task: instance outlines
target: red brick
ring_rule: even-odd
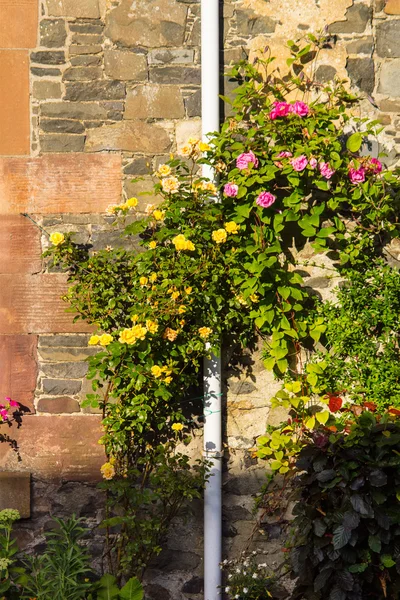
[[[33,410],[33,403],[37,377],[37,336],[19,335],[0,335],[0,403],[4,401],[4,397],[9,397]]]
[[[73,416],[53,416],[28,416],[24,418],[22,426],[19,430],[15,428],[8,430],[9,435],[17,441],[22,462],[18,461],[16,454],[5,444],[0,444],[0,466],[2,470],[6,469],[14,471],[27,471],[40,478],[48,480],[56,480],[65,479],[69,481],[95,481],[100,479],[100,466],[105,462],[103,446],[99,445],[98,441],[102,433],[100,426],[101,418],[91,415]]]
[[[41,274],[37,275],[0,275],[0,334],[47,333],[64,333],[87,332],[93,329],[83,321],[73,322],[73,314],[65,312],[69,305],[60,298],[68,288],[65,274]]]
[[[0,50],[0,155],[28,155],[30,151],[30,111],[29,88],[29,58],[27,50]]]
[[[37,0],[0,0],[0,48],[34,48],[37,43],[38,9],[39,4]]]
[[[108,205],[120,202],[121,196],[121,156],[114,154],[75,154],[66,154],[47,155],[37,158],[0,158],[0,214],[38,213],[43,214],[76,213],[96,213],[104,211]]]
[[[0,270],[0,274],[23,273],[33,273],[40,272],[42,266],[41,255],[40,230],[25,217],[18,215],[0,216],[0,257],[1,255]]]

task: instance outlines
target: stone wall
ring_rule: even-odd
[[[88,518],[93,527],[101,520],[101,498],[94,488],[103,458],[98,442],[99,416],[79,406],[88,388],[85,381],[88,329],[83,323],[73,323],[60,298],[66,288],[64,275],[44,271],[41,254],[48,241],[43,231],[75,231],[78,240],[92,244],[94,249],[118,245],[118,235],[105,211],[108,205],[151,188],[151,171],[200,129],[200,4],[198,0],[0,0],[0,337],[0,397],[11,396],[32,410],[17,435],[22,461],[5,447],[0,448],[1,469],[32,474],[30,518],[22,520],[18,534],[21,544],[29,548],[42,542],[41,534],[49,527],[49,514],[66,514],[73,511]],[[350,80],[355,90],[363,94],[361,113],[379,119],[384,128],[379,141],[387,149],[389,165],[399,160],[400,70],[400,0],[238,0],[221,2],[224,63],[261,52],[268,46],[284,69],[288,53],[284,42],[307,32],[317,32],[326,27],[331,36],[329,45],[318,56],[315,75],[322,83],[336,75]],[[270,409],[268,400],[278,386],[263,368],[258,351],[233,358],[225,369],[226,409],[225,414],[224,531],[225,553],[231,556],[243,549],[254,532],[253,545],[264,549],[272,566],[282,560],[279,538],[283,522],[267,518],[254,530],[253,499],[265,479],[264,469],[250,454],[256,437],[264,432],[266,422],[279,422],[282,415]],[[153,600],[202,598],[202,506],[197,503],[193,515],[174,524],[167,549],[148,575]],[[323,267],[312,266],[306,283],[327,298],[337,281],[327,277]],[[190,451],[193,457],[201,455],[201,429],[196,432]],[[313,257],[307,247],[301,256],[305,261]],[[151,200],[145,195],[140,204],[142,209]],[[231,93],[231,83],[225,82],[224,93]],[[145,178],[139,183],[130,182],[136,175]],[[100,546],[95,537],[95,553]]]

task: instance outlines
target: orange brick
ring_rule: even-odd
[[[65,312],[69,305],[62,301],[61,297],[67,290],[66,276],[62,274],[50,274],[28,275],[0,275],[0,334],[58,333],[88,332],[92,329],[84,321],[72,322],[73,314]]]
[[[26,218],[22,216],[12,215],[14,216],[0,216],[0,273],[4,274],[19,273],[35,273],[40,272],[42,266],[40,236],[40,230]]]
[[[96,213],[105,211],[108,205],[120,202],[121,196],[121,156],[114,154],[77,154],[48,155],[37,158],[0,158],[0,214],[38,213],[43,214],[76,213]]]
[[[34,48],[37,44],[38,12],[38,0],[0,0],[0,48]]]
[[[88,481],[95,481],[100,479],[100,467],[105,461],[103,446],[99,445],[98,441],[102,433],[100,427],[100,417],[90,415],[74,416],[30,416],[24,417],[22,426],[19,430],[14,427],[6,432],[17,441],[21,459],[20,463],[16,454],[5,444],[0,444],[0,466],[2,470],[21,471],[28,471],[38,478],[49,480]]]
[[[30,151],[30,122],[29,77],[29,59],[27,50],[0,50],[0,155],[28,155]]]
[[[9,397],[32,410],[37,378],[37,336],[23,335],[0,335],[0,403],[3,403],[5,397]]]

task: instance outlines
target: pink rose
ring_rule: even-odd
[[[5,398],[10,407],[14,407],[19,408],[19,403],[15,401],[8,397]]]
[[[325,162],[321,162],[319,165],[319,169],[322,176],[329,180],[333,175],[336,171],[330,167],[329,163]]]
[[[287,158],[292,157],[292,153],[289,151],[282,151],[278,154],[277,158]]]
[[[290,109],[289,109],[291,113],[294,113],[301,117],[304,117],[308,115],[310,111],[309,106],[305,103],[300,101],[296,101],[296,102],[291,105],[290,104]]]
[[[237,157],[236,164],[237,168],[241,170],[249,168],[249,163],[253,163],[253,167],[257,168],[259,163],[257,158],[251,150],[250,152],[241,154]]]
[[[276,196],[269,192],[264,191],[260,193],[258,197],[257,196],[256,204],[264,208],[267,208],[271,206],[276,200]]]
[[[362,166],[358,169],[350,168],[349,171],[349,177],[352,183],[356,183],[355,184],[364,182],[366,173],[365,169]]]
[[[312,157],[309,161],[309,166],[313,169],[315,169],[317,166],[318,162],[316,158]]]
[[[299,172],[304,170],[308,164],[308,160],[306,156],[305,155],[301,155],[292,159],[290,162],[294,170]]]
[[[3,408],[1,408],[0,411],[0,416],[3,421],[7,421],[8,420],[8,416],[7,409]]]
[[[369,162],[368,168],[373,174],[377,174],[381,172],[382,170],[382,164],[379,160],[375,158],[371,158]]]
[[[274,120],[280,117],[284,117],[288,115],[290,111],[290,106],[288,103],[275,101],[273,104],[273,108],[269,115],[270,119]]]
[[[229,197],[236,197],[238,193],[239,187],[237,184],[231,183],[227,183],[224,187],[224,194]]]

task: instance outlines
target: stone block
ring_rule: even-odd
[[[109,204],[119,203],[121,196],[121,157],[117,155],[51,155],[35,158],[0,158],[0,214],[36,213],[41,214],[80,213],[103,213]]]
[[[396,112],[400,113],[400,101],[394,101],[387,99],[383,99],[383,100],[379,102],[379,107],[381,111],[386,112]]]
[[[148,56],[149,64],[152,65],[185,64],[193,64],[194,60],[194,50],[186,48],[180,49],[167,49],[158,49],[150,51]]]
[[[37,378],[37,336],[31,335],[12,335],[0,335],[0,398],[2,402],[5,397],[9,397],[32,410]],[[2,315],[3,306],[1,304],[0,311]]]
[[[18,462],[16,454],[3,443],[0,448],[0,466],[4,469],[10,469],[21,472],[31,472],[33,476],[40,479],[59,482],[62,480],[91,482],[100,480],[100,467],[105,461],[103,446],[99,445],[98,441],[101,436],[100,417],[91,415],[51,416],[31,416],[25,417],[23,426],[19,429],[13,429],[12,433],[18,444],[22,461]]]
[[[131,0],[122,0],[118,6],[109,12],[105,34],[114,42],[127,47],[143,46],[153,48],[168,46],[179,46],[183,44],[184,39],[187,8],[183,5],[174,3],[169,0],[136,0],[133,4]]]
[[[317,69],[315,75],[315,79],[320,83],[325,83],[329,82],[333,80],[337,72],[335,68],[333,66],[329,65],[320,65]]]
[[[101,45],[100,44],[92,45],[87,45],[71,44],[69,51],[71,56],[76,55],[92,55],[99,54],[103,49]]]
[[[64,361],[77,361],[77,362],[85,360],[90,356],[95,354],[99,351],[97,347],[80,348],[72,347],[62,348],[64,347],[56,348],[41,347],[39,351],[39,357],[40,361],[47,361],[52,362],[57,360]]]
[[[171,84],[200,85],[201,81],[201,73],[200,68],[194,67],[183,67],[178,66],[174,67],[154,67],[150,69],[150,80],[152,83]]]
[[[125,113],[125,119],[133,119],[162,118],[166,119],[173,118],[183,118],[185,114],[182,95],[179,86],[167,85],[161,86],[155,85],[136,86],[133,90],[129,90],[127,95]]]
[[[75,44],[87,46],[92,45],[102,45],[104,39],[102,34],[74,33],[72,37],[72,44]]]
[[[84,120],[89,119],[100,120],[105,120],[107,117],[107,110],[98,103],[59,102],[50,102],[48,103],[42,103],[40,109],[42,116],[49,117]]]
[[[39,338],[39,346],[52,348],[53,347],[57,348],[62,347],[72,347],[77,348],[84,347],[86,348],[89,340],[89,336],[85,335],[40,335]]]
[[[0,510],[9,509],[18,510],[21,518],[29,518],[31,515],[31,478],[30,473],[19,473],[8,471],[0,471]]]
[[[56,362],[52,363],[48,362],[41,365],[41,370],[46,377],[68,379],[79,379],[85,377],[87,373],[88,369],[88,363],[84,362]]]
[[[385,14],[396,15],[400,15],[400,0],[387,0],[384,10]]]
[[[124,167],[124,174],[131,175],[148,175],[151,170],[151,159],[146,157],[135,157],[131,162]]]
[[[80,18],[86,18],[95,19],[100,17],[100,9],[98,0],[46,0],[48,12],[49,16],[60,16]]]
[[[189,118],[201,116],[201,88],[194,93],[187,97],[184,102],[187,114]]]
[[[56,68],[48,68],[32,67],[30,70],[31,74],[35,76],[42,77],[48,76],[49,77],[56,77],[61,75],[61,70]]]
[[[32,52],[30,56],[31,62],[49,65],[61,65],[65,63],[65,55],[64,51],[55,51],[39,50],[41,51]]]
[[[56,81],[33,81],[32,95],[36,99],[42,100],[40,99],[46,100],[52,98],[61,98],[62,92],[60,83]]]
[[[115,100],[125,99],[125,95],[126,91],[125,84],[120,81],[108,80],[99,81],[84,83],[66,83],[66,89],[65,100],[74,101],[82,101]]]
[[[382,64],[380,74],[378,92],[384,94],[394,97],[400,97],[400,79],[399,75],[400,63],[400,59],[395,59],[388,62]]]
[[[105,71],[106,75],[116,80],[127,80],[144,81],[148,79],[148,75],[147,60],[145,55],[128,51],[108,49],[109,50],[105,50],[104,58],[105,62]]]
[[[372,17],[372,8],[366,4],[358,3],[349,7],[346,13],[346,20],[336,22],[328,26],[328,31],[331,33],[347,33],[351,34],[364,32],[365,28]]]
[[[185,145],[190,137],[201,138],[201,120],[185,120],[177,123],[176,130],[176,144],[178,149]]]
[[[90,20],[92,21],[80,21],[70,22],[69,27],[70,31],[75,32],[89,34],[101,34],[104,29],[104,25],[101,20],[96,21]]]
[[[100,66],[102,63],[102,57],[98,55],[87,55],[75,55],[70,58],[70,64],[73,66]]]
[[[390,58],[400,58],[400,21],[396,19],[394,20],[378,22],[376,28],[376,49],[378,56]]]
[[[348,59],[346,66],[352,84],[358,87],[367,94],[372,94],[375,86],[375,68],[373,59],[368,58],[360,59]]]
[[[0,50],[0,155],[28,155],[30,151],[30,114],[29,91],[29,63],[28,50]]]
[[[154,153],[161,153],[169,150],[171,143],[170,139],[166,131],[159,126],[142,122],[125,121],[115,124],[106,126],[88,131],[85,149],[89,152],[96,152],[104,150],[119,150],[135,152]]]
[[[62,396],[64,397],[40,398],[37,404],[37,408],[38,412],[41,412],[54,414],[75,413],[80,412],[80,405],[78,401],[72,398],[67,396]]]
[[[374,40],[372,36],[371,37],[367,37],[357,40],[352,41],[346,46],[348,54],[367,54],[371,55],[373,51],[374,47]]]
[[[0,267],[0,273],[4,274],[19,273],[33,273],[40,272],[42,267],[40,235],[40,230],[27,218],[21,215],[14,215],[10,216],[2,215],[0,219],[0,254],[1,258]]]
[[[42,131],[49,133],[74,133],[76,134],[85,132],[85,128],[83,126],[79,121],[67,119],[52,119],[40,118],[40,127]]]
[[[0,0],[0,48],[8,48],[12,49],[17,48],[34,48],[37,44],[38,12],[38,4],[37,0],[24,0],[23,2],[12,0]]]
[[[89,67],[82,66],[78,67],[73,67],[66,70],[63,75],[63,80],[68,81],[92,81],[101,78],[102,74],[102,69],[99,67]]]
[[[139,213],[145,212],[147,206],[150,204],[158,205],[163,201],[163,197],[160,195],[155,196],[153,179],[148,178],[144,178],[139,181],[133,183],[129,180],[125,181],[124,188],[127,197],[137,197],[139,201],[137,209]]]
[[[264,35],[275,31],[277,23],[269,17],[260,15],[252,10],[236,10],[236,20],[238,32],[242,35],[248,36]]]
[[[61,19],[43,19],[40,23],[40,45],[45,47],[52,48],[60,48],[64,46],[66,40],[67,34],[66,28],[65,21]]]
[[[78,152],[83,152],[85,144],[85,136],[65,134],[54,134],[50,135],[39,135],[40,148],[43,153],[55,153]]]
[[[78,332],[87,332],[92,330],[84,321],[73,323],[73,315],[66,312],[67,304],[60,299],[66,292],[68,287],[65,274],[39,274],[37,275],[0,275],[0,334],[16,334]]]
[[[60,395],[75,395],[79,393],[82,387],[82,382],[73,380],[65,379],[43,379],[42,384],[44,393],[46,394],[55,396]]]

